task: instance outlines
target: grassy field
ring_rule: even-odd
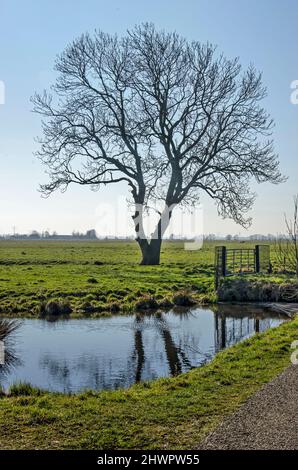
[[[232,412],[263,384],[270,380],[290,364],[291,344],[298,337],[298,317],[292,321],[240,343],[218,354],[210,364],[173,378],[159,380],[134,386],[128,389],[110,392],[87,392],[77,395],[66,395],[43,392],[25,385],[12,387],[10,396],[0,396],[0,449],[195,449],[207,433],[217,426],[224,416]]]
[[[26,384],[13,386],[9,395],[0,394],[0,449],[179,449],[196,448],[200,440],[221,421],[225,415],[232,412],[263,384],[267,382],[290,364],[290,345],[298,336],[298,317],[292,321],[243,342],[218,354],[210,364],[178,376],[137,385],[125,390],[101,392],[91,391],[76,395],[66,395],[40,391]],[[67,302],[73,310],[72,315],[103,315],[113,311],[115,305],[124,312],[134,308],[137,301],[147,295],[155,297],[158,301],[171,300],[178,292],[187,290],[196,301],[215,301],[213,270],[214,243],[205,243],[202,250],[192,252],[183,250],[183,243],[175,242],[164,243],[160,266],[139,266],[140,255],[134,242],[32,242],[1,241],[0,246],[0,311],[7,316],[39,316],[42,305],[49,301]],[[261,278],[265,282],[284,283],[289,277],[275,273]],[[274,270],[278,272],[273,253],[272,259]],[[245,247],[255,245],[244,243]]]
[[[173,293],[186,288],[193,291],[197,297],[206,294],[210,295],[213,289],[213,251],[210,245],[197,252],[184,251],[182,243],[164,243],[160,266],[149,267],[139,265],[140,254],[136,242],[102,242],[10,241],[1,241],[0,246],[0,307],[2,312],[23,313],[37,315],[42,303],[49,300],[68,301],[75,313],[91,311],[108,311],[115,306],[125,310],[132,308],[135,302],[145,295],[153,295],[160,299],[173,296]]]
[[[40,314],[46,302],[55,301],[72,306],[73,315],[88,314],[100,315],[112,311],[130,311],[143,296],[154,296],[158,302],[171,301],[176,292],[187,290],[197,302],[211,302],[216,300],[214,289],[214,247],[219,242],[206,242],[200,251],[186,251],[182,242],[165,242],[162,249],[160,266],[139,266],[140,254],[136,242],[120,242],[98,241],[91,242],[29,241],[0,241],[0,312],[7,314],[33,316]],[[281,281],[285,278],[280,275],[274,275],[270,278]],[[247,242],[238,246],[245,247],[255,245]],[[235,242],[225,243],[227,245],[237,246]]]

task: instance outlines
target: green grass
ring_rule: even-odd
[[[0,241],[0,312],[14,316],[37,316],[45,303],[51,300],[69,304],[73,310],[73,316],[89,313],[98,315],[116,310],[129,311],[144,296],[154,296],[160,302],[166,299],[171,300],[177,291],[188,290],[197,302],[211,302],[216,300],[214,292],[214,247],[219,242],[205,242],[203,248],[197,251],[186,251],[182,242],[165,242],[162,247],[161,262],[160,266],[139,266],[140,253],[136,242],[124,242],[96,241],[92,242],[30,241]],[[248,243],[223,242],[229,246],[251,247],[255,242]],[[272,278],[277,278],[282,282],[286,277],[276,273]]]
[[[87,392],[77,395],[65,395],[40,391],[27,384],[12,387],[10,396],[0,396],[0,449],[187,449],[196,448],[207,433],[216,427],[223,417],[232,412],[262,385],[270,380],[290,364],[291,343],[298,338],[298,317],[292,321],[238,344],[218,354],[210,364],[173,378],[163,379],[134,386],[126,390],[98,392]]]
[[[9,397],[0,393],[0,449],[170,449],[195,448],[208,432],[217,426],[224,416],[232,412],[263,384],[269,381],[290,363],[290,344],[298,337],[298,318],[248,340],[218,354],[210,364],[173,378],[162,379],[134,386],[126,390],[96,392],[91,391],[76,395],[66,395],[41,391],[28,384],[16,384],[11,388]],[[159,302],[182,297],[176,294],[182,291],[189,293],[197,302],[215,301],[213,270],[215,242],[206,242],[201,250],[193,252],[184,250],[182,242],[167,242],[163,245],[160,266],[139,266],[140,255],[136,242],[110,242],[0,241],[0,313],[13,316],[38,316],[46,302],[52,301],[71,306],[73,316],[87,314],[103,315],[119,309],[123,312],[129,311],[143,298],[153,298]],[[273,253],[272,260],[275,273],[269,276],[257,278],[280,283],[287,282],[291,277],[279,274]],[[237,245],[243,247],[254,246],[253,242]],[[234,242],[224,244],[237,246]]]
[[[68,301],[74,310],[74,315],[94,307],[95,312],[109,311],[111,305],[117,304],[122,310],[129,310],[143,295],[153,295],[160,299],[173,296],[174,292],[186,288],[194,291],[196,297],[212,294],[213,288],[213,254],[209,247],[199,252],[186,252],[182,243],[164,243],[160,266],[139,266],[140,254],[136,242],[75,242],[1,241],[0,246],[0,312],[16,314],[37,315],[41,304],[49,300]],[[96,261],[104,264],[97,265]]]

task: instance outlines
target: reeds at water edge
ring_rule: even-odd
[[[10,319],[0,319],[0,341],[4,341],[7,337],[18,329],[20,325],[20,323],[18,320]]]

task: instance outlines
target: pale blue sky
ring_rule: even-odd
[[[1,162],[0,185],[0,233],[11,232],[14,225],[19,232],[28,232],[33,229],[43,230],[48,229],[66,233],[75,230],[84,230],[97,225],[99,203],[113,203],[119,195],[125,195],[125,187],[111,187],[95,193],[85,188],[73,188],[63,195],[58,193],[45,201],[37,191],[39,183],[47,181],[43,168],[33,155],[36,145],[33,138],[40,133],[39,117],[30,112],[30,95],[49,87],[55,77],[53,66],[56,54],[60,53],[70,41],[85,31],[92,31],[96,28],[112,33],[120,33],[140,22],[151,21],[158,27],[176,31],[187,38],[217,44],[219,50],[229,57],[239,56],[242,63],[246,65],[252,62],[263,72],[263,80],[268,89],[266,105],[276,122],[274,136],[281,163],[281,169],[290,179],[284,184],[279,186],[263,185],[254,187],[259,195],[252,212],[253,224],[248,233],[275,233],[281,230],[284,211],[290,208],[292,195],[297,192],[298,166],[298,107],[290,103],[290,83],[298,78],[298,0],[150,0],[71,1],[67,0],[0,0],[0,80],[4,81],[6,88],[6,104],[0,106],[0,156]],[[205,232],[226,233],[243,233],[242,229],[230,221],[222,221],[209,201],[203,198],[205,217]]]

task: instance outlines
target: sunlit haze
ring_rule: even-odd
[[[173,0],[142,2],[134,0],[123,2],[119,0],[74,2],[70,0],[54,0],[50,2],[2,0],[0,8],[0,79],[2,96],[5,88],[5,98],[0,105],[0,154],[1,164],[0,199],[1,208],[0,233],[28,233],[33,230],[67,233],[95,228],[100,232],[101,223],[100,218],[104,207],[110,206],[116,211],[117,204],[128,196],[127,187],[123,185],[112,185],[94,193],[85,187],[72,187],[65,193],[56,193],[47,199],[42,198],[38,190],[39,184],[47,181],[45,170],[33,154],[38,147],[34,139],[41,133],[40,117],[31,112],[30,96],[35,92],[51,86],[56,76],[53,68],[56,55],[62,52],[66,45],[82,33],[99,29],[109,33],[125,34],[126,29],[145,21],[153,22],[157,27],[170,31],[175,30],[189,40],[193,39],[218,45],[218,49],[230,58],[238,56],[244,67],[252,63],[263,73],[263,81],[268,90],[265,106],[275,120],[274,138],[276,151],[280,154],[281,170],[288,178],[286,182],[276,186],[268,184],[252,186],[258,195],[250,214],[254,221],[247,232],[230,220],[222,220],[217,214],[215,206],[207,197],[202,195],[205,233],[228,234],[277,233],[281,231],[284,212],[291,211],[292,197],[297,191],[298,155],[298,106],[290,102],[291,83],[298,78],[298,2],[294,0],[235,1],[231,0],[187,0],[181,1]],[[115,229],[115,235],[123,234],[123,226]],[[105,230],[112,236],[114,230],[110,228]],[[128,232],[133,233],[132,225]]]

